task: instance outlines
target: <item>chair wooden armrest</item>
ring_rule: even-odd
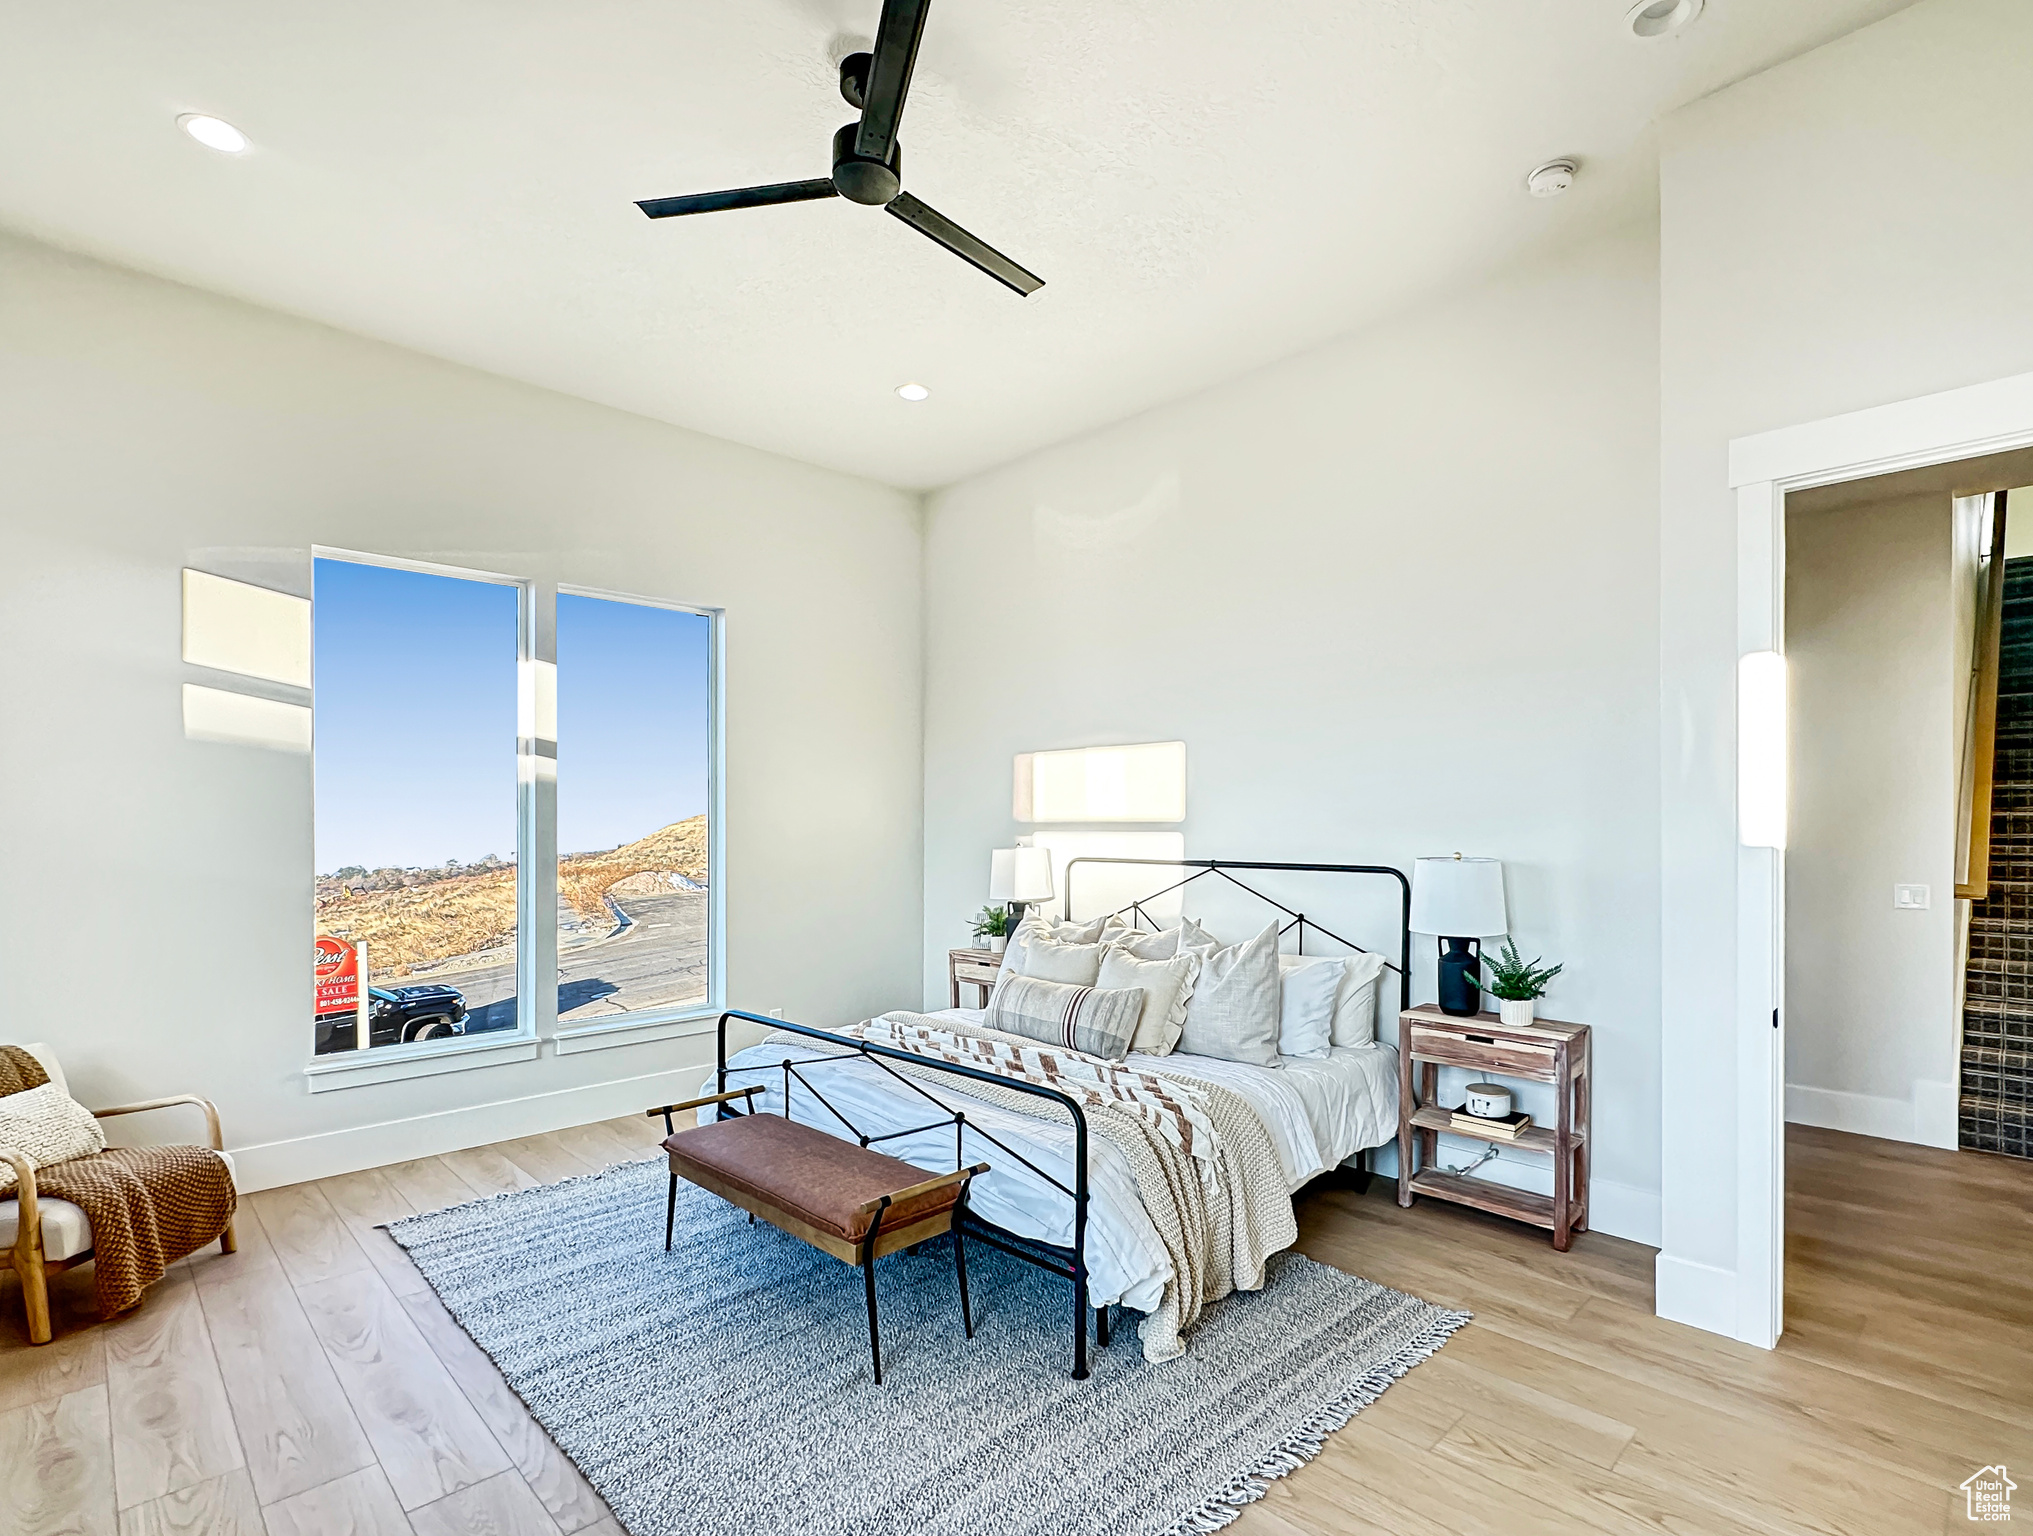
[[[646,1111],[646,1119],[661,1116],[665,1119],[667,1130],[673,1129],[670,1117],[676,1113],[746,1097],[762,1091],[761,1085],[757,1084],[743,1088],[699,1097],[678,1103],[652,1108]]]
[[[182,1105],[195,1105],[203,1110],[207,1121],[210,1149],[222,1152],[223,1146],[220,1118],[216,1107],[211,1101],[192,1095],[177,1095],[96,1110],[92,1112],[98,1119]]]
[[[933,1177],[886,1196],[880,1196],[862,1203],[858,1210],[860,1214],[867,1214],[886,1204],[901,1205],[907,1201],[955,1183],[964,1182],[988,1170],[989,1164],[978,1163],[971,1166]]]
[[[25,1154],[10,1146],[0,1145],[0,1162],[12,1167],[18,1181],[13,1195],[18,1204],[16,1249],[24,1249],[39,1228],[38,1198],[34,1164]]]

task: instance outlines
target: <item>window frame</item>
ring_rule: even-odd
[[[707,753],[708,899],[707,994],[701,1001],[639,1010],[586,1023],[565,1023],[557,1019],[555,978],[547,991],[552,1043],[559,1056],[707,1032],[726,1006],[724,841],[725,815],[724,643],[725,615],[724,608],[562,581],[554,589],[551,604],[552,668],[556,666],[557,598],[567,596],[613,601],[695,615],[708,620],[708,749]],[[550,763],[551,787],[549,818],[555,846],[557,819],[557,745],[553,742]],[[556,901],[558,851],[554,845],[549,855],[550,899]]]
[[[539,757],[535,703],[537,590],[533,579],[510,574],[315,544],[310,549],[313,636],[311,698],[313,725],[310,764],[314,839],[316,820],[316,561],[330,560],[510,587],[517,592],[516,879],[516,1028],[479,1034],[320,1055],[315,1053],[315,1025],[310,1026],[309,1059],[303,1070],[313,1093],[536,1057],[539,1048],[538,959],[531,941],[537,907],[534,861],[537,854]]]

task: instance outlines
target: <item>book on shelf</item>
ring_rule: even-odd
[[[1478,1117],[1458,1109],[1451,1112],[1451,1125],[1453,1129],[1475,1135],[1513,1141],[1531,1125],[1531,1115],[1521,1111],[1514,1111],[1505,1117],[1491,1118]]]

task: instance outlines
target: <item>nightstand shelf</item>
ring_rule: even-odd
[[[1481,1140],[1497,1146],[1515,1146],[1548,1155],[1556,1151],[1557,1131],[1536,1125],[1529,1126],[1515,1139],[1483,1134],[1457,1127],[1452,1121],[1452,1111],[1437,1105],[1421,1105],[1413,1114],[1412,1123],[1417,1127],[1472,1140]],[[1585,1131],[1576,1130],[1572,1137],[1577,1143],[1586,1139]]]
[[[1400,1014],[1399,1204],[1407,1207],[1421,1194],[1551,1229],[1554,1248],[1566,1252],[1573,1232],[1586,1230],[1588,1214],[1591,1032],[1588,1026],[1545,1020],[1508,1027],[1493,1012],[1458,1018],[1427,1005]],[[1455,1128],[1448,1108],[1436,1103],[1440,1067],[1457,1067],[1481,1076],[1547,1083],[1554,1086],[1557,1109],[1553,1125],[1532,1125],[1513,1141]],[[1435,1166],[1441,1134],[1552,1156],[1555,1191],[1549,1196],[1490,1181],[1451,1174]]]
[[[949,951],[950,1007],[961,1007],[961,991],[963,984],[978,988],[979,1006],[985,1008],[999,976],[1004,957],[1004,953],[973,949],[955,949]]]

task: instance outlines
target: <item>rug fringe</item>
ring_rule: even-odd
[[[1320,1453],[1329,1437],[1376,1400],[1395,1381],[1438,1352],[1452,1334],[1471,1320],[1473,1313],[1453,1311],[1443,1313],[1392,1358],[1376,1366],[1306,1420],[1258,1460],[1157,1536],[1209,1536],[1236,1521],[1246,1506],[1263,1498],[1272,1482],[1300,1469]]]

